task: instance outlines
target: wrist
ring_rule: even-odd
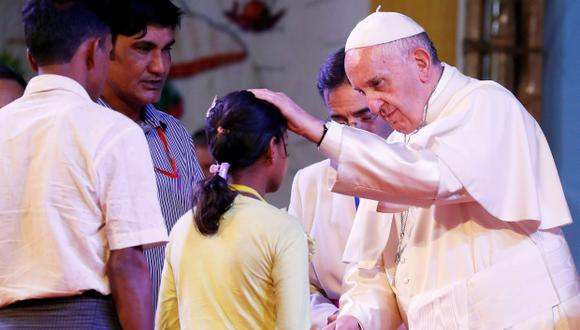
[[[320,139],[323,132],[322,126],[324,122],[314,117],[309,118],[303,118],[299,126],[295,126],[292,130],[297,134],[316,144]]]
[[[324,139],[328,131],[328,122],[324,122],[321,127],[322,127],[322,131],[318,140],[316,144],[317,144],[317,147],[320,147],[320,145]]]

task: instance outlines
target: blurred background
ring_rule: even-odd
[[[174,49],[172,70],[159,108],[181,119],[191,132],[202,129],[206,111],[215,95],[221,96],[233,90],[262,87],[285,92],[307,110],[320,118],[327,117],[323,103],[317,91],[315,79],[320,65],[331,51],[343,46],[350,31],[358,21],[381,5],[381,11],[398,11],[409,15],[424,27],[433,40],[442,60],[457,67],[468,75],[500,82],[515,94],[542,126],[550,144],[573,216],[577,223],[564,229],[576,259],[576,265],[580,263],[580,149],[580,0],[382,0],[172,0],[185,11]],[[27,64],[20,15],[23,0],[0,0],[0,64],[9,65],[28,79],[34,75]],[[295,136],[291,136],[289,145],[290,161],[288,174],[281,190],[267,198],[278,207],[287,207],[293,174],[299,169],[322,159],[315,146]]]

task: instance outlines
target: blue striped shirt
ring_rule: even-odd
[[[192,208],[193,200],[193,189],[196,182],[204,178],[204,175],[196,157],[195,150],[191,136],[181,122],[172,116],[156,109],[153,105],[149,104],[144,107],[140,125],[143,130],[147,140],[155,169],[159,200],[167,228],[169,232],[180,217]],[[144,250],[145,257],[147,261],[152,280],[154,309],[157,305],[157,301],[162,269],[164,264],[164,257],[165,245]],[[177,180],[163,173],[159,169],[173,173],[170,154],[175,161],[178,175]],[[169,155],[157,131],[158,126],[162,129],[168,145]],[[106,107],[111,108],[100,98],[97,103]]]

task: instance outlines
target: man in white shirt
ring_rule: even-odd
[[[300,219],[306,231],[315,242],[315,254],[311,257],[309,274],[311,290],[311,309],[312,329],[321,329],[334,320],[338,314],[338,303],[343,291],[342,279],[344,274],[345,265],[341,260],[359,202],[359,198],[340,194],[332,193],[328,184],[328,177],[330,173],[330,160],[327,159],[299,170],[295,175],[288,212]],[[330,54],[318,72],[317,86],[328,112],[329,119],[340,124],[365,130],[386,138],[392,131],[388,124],[370,111],[365,98],[350,86],[344,70],[344,47]]]
[[[151,285],[142,247],[165,243],[167,236],[158,202],[151,157],[140,127],[124,116],[93,103],[101,93],[105,79],[112,45],[109,24],[110,15],[99,0],[31,0],[23,8],[23,21],[30,62],[39,75],[30,80],[23,96],[0,111],[0,149],[3,155],[0,165],[0,328],[44,329],[48,326],[61,329],[109,329],[122,327],[126,329],[153,329]]]
[[[357,24],[346,42],[345,70],[353,87],[366,96],[371,110],[387,121],[396,131],[385,141],[365,132],[334,124],[326,125],[303,110],[284,94],[263,90],[253,91],[260,97],[278,106],[288,119],[291,130],[318,144],[322,152],[336,162],[333,191],[381,201],[376,210],[392,212],[391,222],[354,221],[351,239],[359,243],[347,247],[344,255],[357,265],[349,277],[364,281],[372,288],[376,273],[384,273],[389,284],[380,283],[382,290],[394,292],[403,322],[411,329],[443,328],[448,329],[534,329],[547,328],[578,329],[580,325],[580,287],[577,272],[560,227],[572,222],[552,156],[540,127],[511,93],[497,83],[466,77],[453,67],[440,62],[431,41],[421,26],[408,17],[398,13],[375,12]],[[360,320],[363,328],[368,320]]]

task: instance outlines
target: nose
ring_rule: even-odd
[[[163,55],[161,51],[154,51],[153,53],[152,51],[152,56],[151,60],[149,64],[149,71],[153,73],[159,74],[163,74],[166,71],[168,64],[165,63]]]
[[[370,111],[376,114],[378,114],[382,107],[383,107],[384,103],[380,98],[369,98],[368,101],[368,103]]]

